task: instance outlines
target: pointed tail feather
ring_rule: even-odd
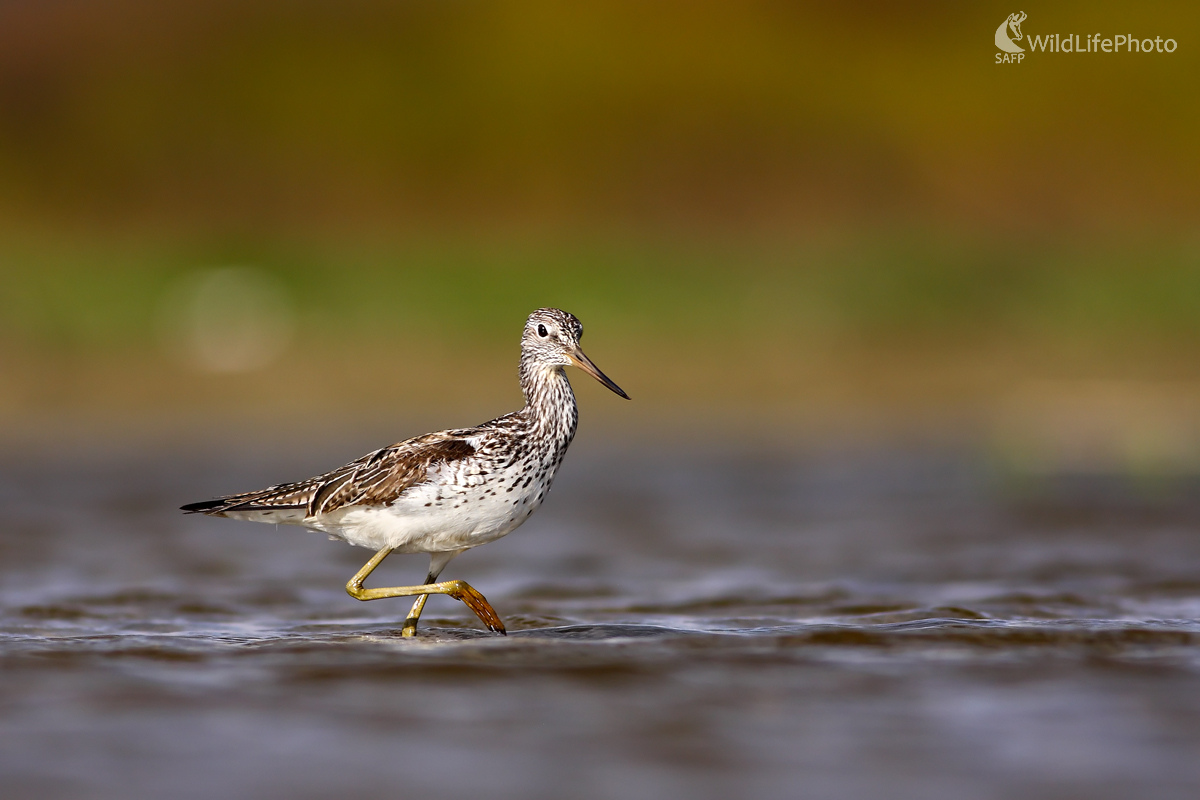
[[[228,501],[224,499],[217,499],[185,504],[179,508],[186,513],[207,513],[222,508]]]

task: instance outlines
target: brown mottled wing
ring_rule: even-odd
[[[348,505],[365,505],[378,506],[391,504],[408,488],[424,481],[430,468],[434,465],[466,458],[475,453],[475,448],[469,441],[447,434],[429,434],[376,452],[330,475],[315,492],[307,506],[307,516],[329,512]],[[352,472],[345,472],[353,466]]]
[[[475,453],[474,445],[462,437],[462,432],[445,432],[417,437],[371,453],[331,472],[307,480],[184,506],[182,510],[219,515],[229,511],[258,511],[292,509],[304,509],[306,518],[350,505],[387,505],[395,501],[408,488],[424,481],[431,466],[469,457]]]

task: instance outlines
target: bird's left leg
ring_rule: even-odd
[[[456,580],[413,586],[378,588],[370,589],[363,587],[363,582],[393,549],[386,547],[378,551],[346,585],[347,592],[353,597],[363,601],[401,596],[426,595],[435,593],[448,595],[461,601],[473,611],[490,630],[501,633],[507,633],[499,616],[484,596],[464,581]],[[456,551],[443,561],[442,566],[452,558]],[[415,634],[415,623],[411,630]],[[403,635],[413,635],[403,631]],[[406,621],[406,632],[409,627]]]

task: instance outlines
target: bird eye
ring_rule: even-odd
[[[544,324],[539,324],[538,329],[538,335],[543,338],[549,335]]]

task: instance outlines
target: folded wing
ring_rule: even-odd
[[[231,512],[303,511],[305,519],[350,505],[385,506],[394,502],[409,488],[424,482],[432,469],[441,464],[470,457],[477,451],[469,438],[459,433],[442,432],[418,437],[375,451],[331,472],[299,482],[275,485],[261,490],[232,495],[182,506],[184,512],[223,516]]]

